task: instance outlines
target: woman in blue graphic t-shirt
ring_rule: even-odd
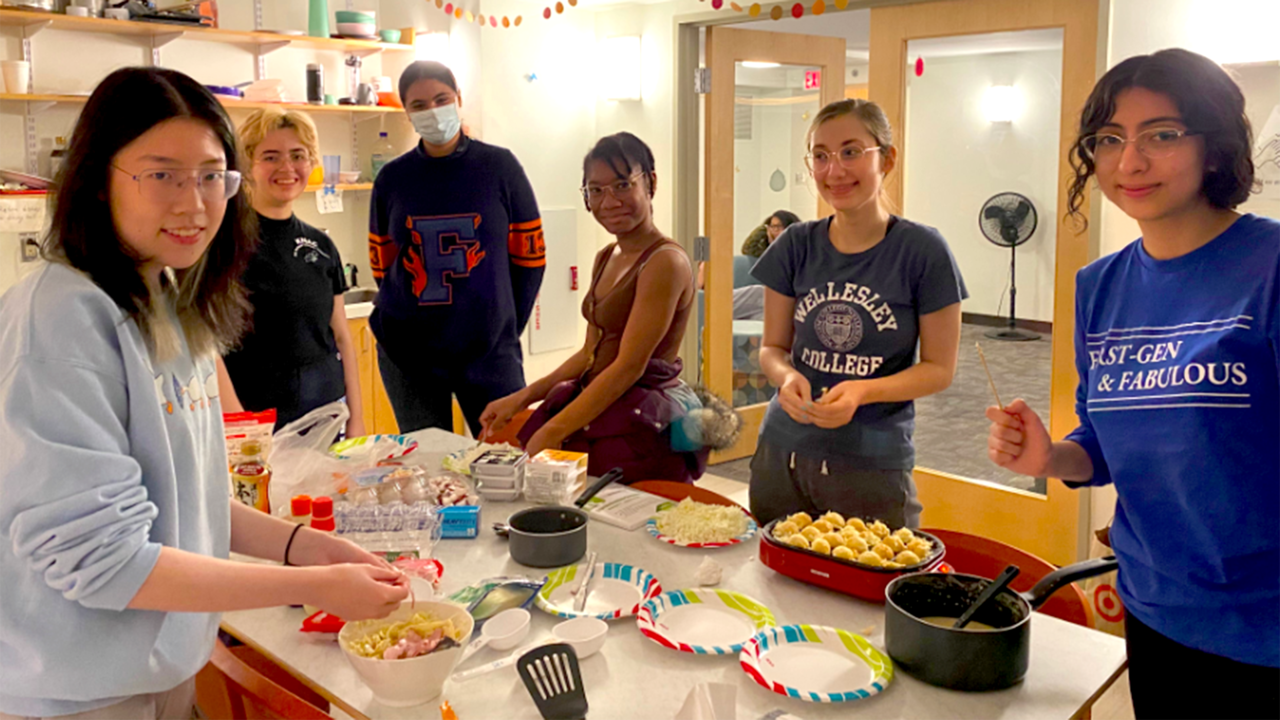
[[[846,516],[880,520],[893,527],[918,526],[920,509],[912,479],[914,400],[948,388],[955,371],[961,323],[960,301],[968,295],[947,244],[936,230],[890,214],[882,198],[882,182],[897,160],[890,125],[880,106],[860,99],[832,102],[817,115],[809,131],[807,162],[821,197],[835,209],[833,217],[790,225],[762,256],[751,273],[766,286],[764,343],[760,355],[762,368],[779,391],[767,409],[751,469],[750,510],[762,523],[790,513],[836,511]]]
[[[1082,112],[1069,207],[1080,217],[1089,179],[1094,176],[1104,196],[1140,225],[1142,238],[1078,272],[1075,331],[1078,427],[1062,441],[1052,442],[1040,418],[1020,398],[1005,408],[990,407],[989,457],[1000,466],[1031,476],[1062,478],[1069,486],[1114,484],[1119,498],[1108,539],[1119,561],[1118,592],[1124,605],[1131,694],[1137,718],[1276,718],[1280,710],[1280,403],[1280,222],[1235,211],[1254,187],[1251,135],[1241,90],[1221,68],[1203,56],[1174,49],[1124,60],[1100,79]],[[1231,678],[1229,693],[1204,693],[1204,679]]]

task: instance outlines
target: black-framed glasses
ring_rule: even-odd
[[[602,201],[606,193],[617,199],[628,193],[638,185],[643,173],[637,173],[626,179],[619,180],[607,185],[587,185],[581,188],[580,191],[585,201],[592,205]]]
[[[241,175],[238,171],[221,169],[156,169],[146,170],[134,175],[114,165],[112,167],[126,175],[136,182],[143,197],[150,201],[158,203],[170,203],[176,200],[187,187],[190,182],[195,182],[199,193],[206,202],[224,202],[235,196],[241,184]]]
[[[1157,128],[1141,132],[1131,139],[1112,133],[1099,133],[1085,137],[1080,140],[1080,146],[1084,153],[1096,162],[1105,162],[1117,159],[1123,154],[1123,147],[1132,142],[1141,154],[1150,159],[1159,159],[1169,157],[1185,144],[1187,138],[1200,133],[1172,128]]]
[[[833,162],[838,162],[843,167],[847,169],[852,167],[868,153],[880,150],[880,146],[876,146],[865,148],[850,145],[843,147],[835,153],[822,150],[816,150],[809,153],[805,156],[806,166],[814,173],[827,171],[831,166]]]

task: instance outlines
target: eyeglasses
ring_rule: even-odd
[[[1141,154],[1150,159],[1159,159],[1168,157],[1177,151],[1185,142],[1186,138],[1200,133],[1170,128],[1159,128],[1145,131],[1130,139],[1111,133],[1099,133],[1080,139],[1080,147],[1087,156],[1096,162],[1108,162],[1116,160],[1122,155],[1124,146],[1132,142]]]
[[[312,160],[310,154],[305,151],[294,151],[286,155],[274,152],[265,154],[256,162],[277,167],[287,163],[296,167],[307,166],[312,165]]]
[[[642,177],[642,173],[637,173],[626,179],[617,181],[609,185],[588,185],[579,189],[584,199],[590,204],[596,204],[602,201],[607,191],[615,200],[628,193],[638,185],[638,180]]]
[[[853,167],[865,154],[882,149],[878,146],[870,147],[866,149],[855,146],[848,146],[841,148],[836,154],[825,151],[813,151],[805,156],[806,165],[812,173],[817,173],[826,171],[831,167],[833,160],[838,161],[841,166],[847,169]]]
[[[140,194],[149,201],[160,203],[170,203],[176,200],[193,179],[196,183],[197,191],[206,202],[223,202],[235,196],[241,184],[241,173],[233,170],[215,169],[163,169],[147,170],[132,176],[126,171],[113,165],[113,168],[127,175],[138,184]]]

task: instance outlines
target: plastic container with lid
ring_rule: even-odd
[[[294,522],[309,525],[311,519],[313,502],[311,497],[305,494],[301,494],[291,498],[291,515]]]

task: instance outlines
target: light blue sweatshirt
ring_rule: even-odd
[[[211,655],[219,614],[142,611],[126,609],[154,566],[163,545],[218,558],[228,557],[230,533],[228,472],[213,357],[190,358],[184,341],[180,356],[162,363],[153,362],[137,326],[92,280],[62,265],[51,264],[24,280],[0,298],[0,592],[0,711],[16,715],[55,716],[101,708],[137,694],[167,691],[196,674]]]

